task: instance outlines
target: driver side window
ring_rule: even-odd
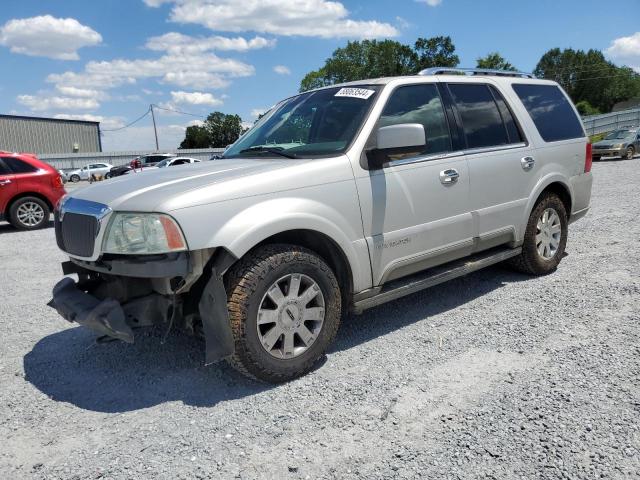
[[[443,105],[435,84],[421,84],[398,87],[389,98],[378,122],[378,128],[393,125],[415,123],[423,125],[426,138],[426,147],[419,148],[416,152],[389,155],[391,160],[448,152],[452,150],[448,125]]]

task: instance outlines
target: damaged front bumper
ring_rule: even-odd
[[[156,285],[159,275],[152,278],[132,278],[130,274],[141,275],[140,260],[136,260],[133,267],[116,269],[120,275],[105,274],[105,265],[92,265],[85,262],[64,262],[63,274],[77,273],[80,282],[66,276],[53,287],[53,298],[48,304],[68,321],[80,324],[100,335],[130,343],[134,343],[134,330],[139,327],[158,325],[168,330],[174,325],[189,325],[194,332],[194,322],[200,320],[206,344],[205,364],[210,364],[234,354],[234,342],[229,320],[226,294],[221,275],[217,274],[215,257],[212,267],[191,290],[181,293],[161,294],[150,285]],[[184,285],[187,273],[179,284]],[[150,270],[157,274],[152,265]]]

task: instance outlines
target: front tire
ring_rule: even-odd
[[[528,222],[521,254],[510,261],[511,266],[522,272],[533,275],[544,275],[555,271],[564,255],[568,231],[568,221],[565,207],[561,199],[556,194],[548,193],[541,197],[531,213]]]
[[[624,158],[627,160],[633,160],[635,154],[635,150],[633,146],[629,146],[626,151],[625,156]]]
[[[230,269],[227,275],[228,306],[235,345],[235,353],[229,360],[230,364],[245,375],[265,382],[276,383],[285,382],[301,376],[310,371],[333,341],[339,328],[341,313],[341,298],[340,289],[335,275],[329,266],[314,252],[294,245],[276,244],[259,248],[249,254]]]
[[[76,183],[80,182],[81,179],[79,175],[75,174],[71,176],[70,179],[71,182]]]
[[[11,224],[17,229],[22,230],[35,230],[43,227],[48,223],[50,216],[50,210],[47,204],[37,197],[24,197],[14,202],[9,211],[9,216]]]

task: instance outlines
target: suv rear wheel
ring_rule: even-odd
[[[39,198],[33,197],[24,197],[14,202],[9,211],[9,216],[11,224],[16,228],[22,230],[33,230],[41,228],[46,225],[49,220],[50,214],[50,210],[47,204]]]
[[[262,247],[249,254],[230,269],[227,275],[228,306],[235,343],[235,353],[229,360],[232,366],[246,375],[266,382],[284,382],[303,375],[311,369],[335,338],[340,323],[341,307],[340,289],[336,278],[330,267],[314,252],[298,246],[280,244]]]
[[[554,271],[564,255],[568,231],[567,213],[564,204],[556,194],[548,193],[541,197],[531,213],[527,226],[521,254],[510,261],[511,265],[518,270],[533,275],[543,275]]]

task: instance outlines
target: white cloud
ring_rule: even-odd
[[[74,18],[56,18],[48,15],[29,18],[8,20],[0,29],[0,44],[9,47],[12,52],[33,56],[40,56],[64,60],[79,60],[77,50],[84,47],[100,44],[102,40],[101,35],[89,27],[82,25]]]
[[[16,98],[19,103],[28,107],[33,111],[42,112],[42,111],[69,110],[86,110],[97,109],[100,105],[96,99],[90,98],[81,98],[37,95],[20,95]]]
[[[441,3],[442,5],[442,0],[415,0],[420,3],[424,3],[428,5],[428,6],[435,7],[440,5]]]
[[[275,72],[281,75],[290,75],[291,73],[290,69],[286,66],[282,65],[277,65],[273,68],[274,72]]]
[[[223,101],[215,97],[210,93],[195,92],[171,91],[171,95],[173,103],[181,104],[200,105],[215,106],[222,105]]]
[[[98,89],[102,90],[119,86],[125,84],[131,84],[140,79],[157,78],[160,82],[179,86],[203,89],[223,88],[230,84],[228,77],[241,77],[253,75],[255,71],[253,66],[237,60],[228,58],[222,58],[212,53],[170,53],[155,59],[117,59],[109,61],[93,61],[86,64],[83,72],[66,72],[62,74],[52,74],[47,77],[47,81],[55,84],[59,87],[74,87],[86,89]]]
[[[81,120],[89,121],[100,122],[100,129],[114,129],[123,127],[125,124],[123,117],[108,117],[99,115],[87,114],[67,114],[63,113],[54,115],[54,118],[62,119]]]
[[[108,98],[107,94],[105,92],[98,90],[81,88],[70,86],[59,85],[55,88],[62,94],[66,96],[71,97],[93,98],[102,100]]]
[[[640,73],[640,32],[637,32],[630,36],[615,39],[605,51],[606,54],[612,59],[619,63],[624,63],[630,66]]]
[[[163,35],[149,38],[146,44],[146,48],[156,51],[166,51],[173,54],[190,53],[199,53],[216,50],[223,51],[245,51],[269,47],[273,47],[276,43],[275,39],[267,39],[263,37],[257,36],[249,40],[243,37],[232,38],[219,36],[201,37],[194,37],[175,32],[170,32]]]
[[[147,5],[156,7],[163,3],[173,3],[170,20],[180,23],[193,23],[202,25],[212,30],[232,32],[252,31],[276,35],[293,36],[291,35],[329,38],[364,38],[393,37],[399,34],[398,30],[390,24],[373,21],[354,20],[349,17],[349,13],[342,3],[336,1],[318,0],[245,0],[241,2],[234,0],[144,0]]]

